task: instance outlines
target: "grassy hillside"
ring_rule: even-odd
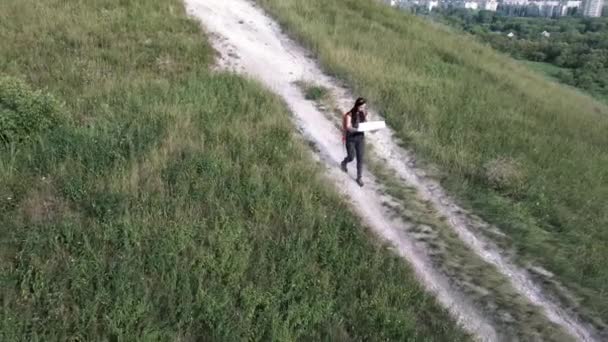
[[[197,24],[186,18],[180,0],[66,1],[3,0],[0,4],[0,251],[0,340],[4,341],[263,340],[467,340],[465,336],[419,287],[403,262],[374,242],[320,176],[304,145],[293,136],[289,116],[281,102],[255,84],[232,75],[208,72],[213,54]]]
[[[541,74],[547,77],[554,82],[560,82],[559,76],[560,78],[561,72],[565,71],[564,68],[559,67],[548,63],[542,62],[522,61],[522,63],[533,71]],[[599,94],[591,94],[595,98],[608,104],[608,96],[603,96]],[[589,94],[583,91],[579,89],[579,90],[586,94]],[[574,89],[578,88],[572,87]]]
[[[509,235],[523,262],[530,259],[544,266],[577,290],[583,304],[608,321],[608,269],[604,266],[608,255],[608,148],[608,108],[593,99],[551,82],[468,38],[404,13],[393,10],[374,1],[345,0],[337,1],[257,0],[270,11],[291,34],[305,44],[317,55],[328,72],[346,81],[359,94],[370,98],[407,146],[415,150],[424,161],[438,165],[444,172],[442,179],[445,186],[489,221],[497,224]]]
[[[446,9],[433,11],[428,17],[467,32],[496,49],[521,60],[532,61],[552,66],[555,68],[542,68],[546,71],[558,71],[553,75],[558,81],[575,87],[601,100],[608,98],[608,18],[594,18],[578,16],[568,16],[555,18],[533,17],[515,17],[496,12],[484,11],[475,12],[465,9]],[[545,37],[541,32],[548,32],[550,37]],[[511,38],[507,36],[510,31],[515,35]]]
[[[557,78],[558,74],[564,69],[547,63],[541,62],[523,61],[522,63],[527,66],[531,69],[544,75],[548,76],[551,80],[555,81],[559,81]]]

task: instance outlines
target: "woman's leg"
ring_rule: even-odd
[[[355,147],[357,163],[357,180],[361,180],[362,176],[362,171],[364,160],[364,153],[365,147],[364,140],[363,136],[361,136],[356,140]]]
[[[342,170],[346,172],[347,171],[346,167],[347,163],[348,163],[354,160],[355,158],[356,152],[355,154],[356,146],[355,141],[352,140],[354,139],[347,138],[346,141],[345,145],[346,147],[347,155],[341,164]]]

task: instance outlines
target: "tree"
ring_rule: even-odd
[[[575,86],[575,82],[573,74],[571,70],[562,70],[558,72],[556,76],[561,82],[566,84]]]
[[[460,27],[488,43],[495,49],[508,53],[515,58],[519,58],[534,61],[550,63],[565,69],[555,75],[560,81],[608,98],[608,18],[592,18],[570,17],[553,19],[547,18],[533,18],[511,17],[503,14],[507,12],[521,15],[526,11],[526,7],[509,6],[502,8],[503,15],[485,11],[473,11],[457,8],[441,10],[442,21],[452,25]],[[546,31],[551,33],[550,39],[545,38],[540,33]],[[510,39],[505,36],[510,32],[515,32],[515,37]]]
[[[478,23],[485,24],[489,24],[493,22],[494,20],[495,13],[491,11],[483,10],[482,10],[477,13],[476,20]]]

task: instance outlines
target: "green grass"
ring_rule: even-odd
[[[533,305],[513,288],[506,277],[498,272],[495,267],[484,262],[479,255],[470,250],[433,206],[432,204],[421,200],[415,189],[400,181],[394,172],[386,168],[385,164],[372,147],[368,145],[366,163],[385,193],[394,201],[383,203],[391,214],[412,225],[405,231],[409,238],[428,253],[431,262],[435,268],[449,280],[451,284],[467,297],[493,326],[501,340],[523,340],[563,341],[571,339],[558,326],[550,322],[539,309]],[[322,99],[314,100],[318,108],[339,126],[339,119],[342,115],[336,100],[326,88],[313,83],[299,82],[300,89],[305,94],[311,89],[323,89],[327,95]]]
[[[533,70],[549,77],[551,80],[558,81],[558,77],[559,73],[565,69],[559,67],[548,63],[540,62],[526,61],[522,61],[522,63],[529,67]]]
[[[302,89],[305,99],[317,102],[318,103],[323,103],[330,99],[330,94],[328,89],[322,86],[312,83],[305,81],[298,81],[298,86]]]
[[[314,86],[307,89],[305,96],[306,99],[311,100],[319,100],[324,98],[327,94],[326,90],[323,88]]]
[[[606,183],[608,176],[608,110],[606,106],[569,88],[556,84],[465,36],[456,34],[441,26],[389,8],[374,1],[343,0],[337,1],[257,0],[272,13],[288,32],[316,54],[328,72],[349,84],[357,93],[369,98],[406,145],[415,150],[419,157],[443,170],[442,180],[447,189],[489,221],[497,224],[509,235],[522,262],[530,259],[553,272],[579,294],[583,306],[608,321],[608,269],[604,266],[608,255],[608,187]],[[495,165],[507,165],[509,170],[495,170]]]
[[[560,77],[559,79],[560,72],[569,71],[569,69],[562,68],[548,63],[541,62],[525,61],[520,61],[531,69],[548,77],[552,81],[557,82],[561,82]],[[578,89],[578,91],[591,95],[607,104],[608,104],[608,95],[604,95],[600,93],[591,93],[585,90],[573,87],[572,86],[572,91],[577,91],[574,89]]]
[[[57,101],[53,111],[59,120],[53,125],[14,130],[28,139],[11,139],[0,144],[0,341],[107,340],[111,341],[154,340],[188,341],[195,340],[464,340],[468,338],[418,285],[404,262],[372,239],[322,177],[303,143],[295,137],[285,105],[258,85],[233,75],[209,72],[213,53],[197,24],[187,18],[179,0],[91,1],[58,1],[10,0],[0,3],[0,85],[13,84],[13,78],[21,79],[20,92],[32,100],[37,93]],[[3,97],[0,114],[10,106]]]

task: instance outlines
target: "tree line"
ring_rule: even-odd
[[[476,36],[497,50],[508,53],[515,58],[530,61],[548,63],[560,69],[552,75],[562,82],[582,89],[594,95],[608,100],[608,17],[594,18],[572,17],[548,18],[513,17],[490,11],[472,11],[464,9],[442,9],[428,14],[440,21],[459,28]]]

